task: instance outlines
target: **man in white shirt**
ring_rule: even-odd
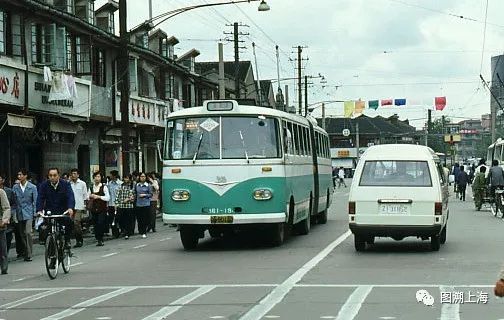
[[[86,183],[79,179],[79,170],[75,168],[70,171],[70,182],[74,195],[75,201],[74,230],[75,234],[76,242],[75,248],[82,247],[83,243],[82,222],[82,218],[85,211],[86,210],[85,203],[88,199],[88,195]]]
[[[489,172],[490,170],[489,166],[486,165],[486,160],[484,159],[480,159],[479,163],[475,170],[475,176],[478,173],[480,173],[480,168],[484,166],[485,168],[486,166],[485,178],[488,178]]]
[[[343,184],[345,188],[347,187],[345,182],[344,180],[345,176],[345,172],[343,167],[340,167],[339,171],[338,172],[338,176],[339,180],[338,184],[338,188]]]

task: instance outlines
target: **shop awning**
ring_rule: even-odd
[[[50,123],[50,131],[53,132],[66,133],[71,134],[75,134],[79,131],[83,130],[81,126],[76,124],[70,123],[65,122],[56,120],[52,120]]]
[[[33,117],[20,115],[12,114],[7,114],[7,122],[9,126],[19,127],[23,128],[32,129],[34,128],[34,124],[35,122]]]

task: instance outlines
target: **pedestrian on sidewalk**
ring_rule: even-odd
[[[452,168],[452,173],[454,177],[454,193],[455,191],[457,198],[458,196],[458,176],[461,170],[460,171],[460,167],[459,163],[455,163],[453,169]]]
[[[127,175],[123,177],[123,183],[117,191],[115,202],[118,212],[121,229],[126,240],[134,234],[135,226],[135,210],[134,212],[135,193],[133,188],[133,184],[131,180],[131,175]]]
[[[110,179],[107,184],[107,187],[109,191],[110,197],[108,204],[108,218],[107,231],[110,226],[115,237],[119,237],[119,228],[118,223],[119,219],[117,219],[117,210],[115,202],[116,198],[117,191],[120,187],[122,183],[119,176],[119,172],[116,170],[112,170],[110,173]]]
[[[14,236],[16,244],[16,248],[17,258],[24,258],[25,254],[23,251],[22,242],[21,236],[19,232],[19,228],[17,226],[18,223],[16,214],[14,214],[16,211],[16,204],[15,197],[14,193],[11,188],[7,187],[5,183],[6,176],[2,174],[0,177],[0,189],[4,190],[7,196],[10,205],[11,211],[11,219],[10,223],[13,224],[9,226],[9,230],[6,235],[8,248],[10,249],[13,236]]]
[[[460,200],[465,201],[466,197],[466,189],[469,179],[467,172],[464,170],[464,166],[460,166],[460,169],[456,181],[457,179],[458,187],[458,191],[460,195]]]
[[[485,194],[486,186],[486,178],[485,180],[486,167],[482,167],[480,171],[476,173],[476,175],[473,182],[472,187],[474,198],[474,202],[475,206],[478,211],[481,209],[482,205],[483,198]]]
[[[79,172],[77,168],[73,168],[70,172],[70,183],[74,194],[75,202],[75,213],[73,221],[74,221],[74,233],[76,241],[74,248],[83,247],[83,240],[82,221],[86,210],[85,203],[89,199],[88,197],[87,186],[85,182],[81,180]]]
[[[107,187],[102,181],[103,175],[99,172],[95,172],[93,175],[93,182],[94,182],[88,192],[89,196],[89,201],[88,205],[91,212],[96,216],[95,225],[95,238],[97,241],[97,246],[104,246],[103,236],[106,230],[107,226],[107,203],[110,199],[110,195]]]
[[[16,213],[18,222],[17,225],[18,231],[21,237],[21,242],[16,244],[16,246],[20,245],[25,255],[24,257],[24,261],[32,261],[33,243],[33,220],[36,215],[36,206],[38,194],[37,189],[32,183],[27,180],[28,174],[26,169],[20,169],[17,174],[19,183],[14,185],[13,190],[15,196],[16,206]]]
[[[7,274],[8,270],[8,253],[7,248],[6,229],[10,222],[11,214],[11,210],[8,198],[6,192],[2,189],[0,189],[0,219],[1,217],[0,224],[0,266],[1,274]]]
[[[146,238],[146,231],[149,225],[150,205],[151,199],[153,195],[152,187],[147,181],[147,176],[143,171],[139,176],[139,181],[136,185],[135,189],[136,197],[136,213],[138,224],[138,229],[143,238]]]
[[[340,167],[338,173],[338,187],[339,189],[341,185],[344,185],[345,188],[347,188],[347,186],[344,180],[345,176],[345,172],[343,167]]]
[[[148,176],[148,180],[152,188],[152,190],[153,194],[151,199],[150,200],[150,212],[149,225],[147,231],[157,232],[156,231],[156,221],[158,205],[159,195],[159,181],[157,180],[155,172],[151,172]]]

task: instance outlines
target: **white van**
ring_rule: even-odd
[[[437,251],[446,240],[447,221],[449,216],[448,203],[449,191],[438,156],[429,148],[424,146],[400,144],[371,146],[362,156],[357,166],[349,197],[349,227],[354,235],[355,247],[357,251],[364,251],[367,244],[373,244],[375,237],[391,237],[397,241],[409,236],[415,236],[425,240],[431,239],[431,249]]]

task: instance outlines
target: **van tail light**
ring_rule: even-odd
[[[435,205],[435,215],[442,215],[442,212],[443,206],[442,202],[436,202]]]
[[[350,215],[354,215],[355,213],[355,202],[349,202],[348,205],[348,214]]]

